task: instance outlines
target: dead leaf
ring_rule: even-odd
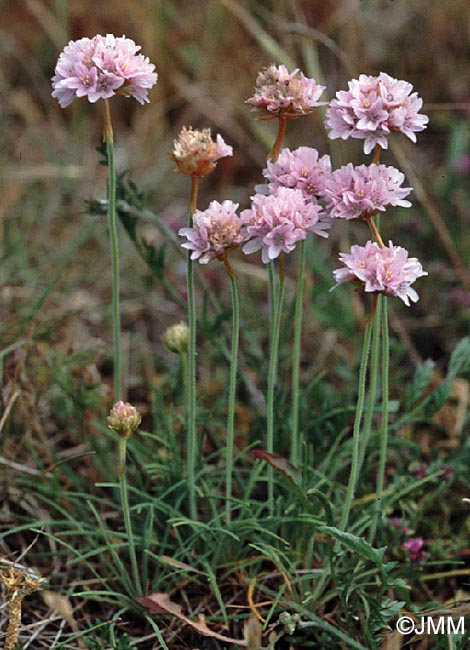
[[[79,635],[80,631],[77,623],[74,617],[72,604],[67,597],[50,590],[42,590],[41,593],[43,599],[46,605],[51,609],[55,610],[59,615],[63,619],[69,624],[74,634]],[[85,643],[81,636],[77,636],[77,641],[80,649],[86,650],[88,646]]]
[[[399,650],[402,648],[404,637],[397,629],[391,633],[384,636],[381,646],[381,650]]]
[[[249,618],[245,621],[244,626],[244,636],[248,650],[262,650],[262,631],[263,627],[261,623],[255,615],[251,614]]]
[[[253,452],[254,456],[265,461],[275,469],[279,471],[292,481],[297,487],[301,487],[302,481],[300,470],[286,459],[280,455],[268,452],[262,449],[255,449]]]
[[[168,594],[159,592],[135,600],[150,612],[158,614],[166,613],[175,616],[197,631],[202,635],[218,639],[220,641],[237,645],[247,648],[247,641],[236,639],[224,636],[213,631],[208,628],[203,615],[199,615],[199,622],[192,621],[183,614],[181,606],[171,601]]]

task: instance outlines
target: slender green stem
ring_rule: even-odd
[[[382,295],[378,295],[373,319],[370,366],[369,388],[361,442],[359,466],[359,472],[362,467],[365,458],[366,450],[370,437],[375,408],[377,391],[380,344],[381,317],[382,311]]]
[[[291,427],[291,449],[290,460],[296,466],[300,464],[301,458],[301,444],[299,434],[299,408],[300,394],[299,390],[300,380],[301,335],[302,331],[302,321],[304,280],[305,258],[305,240],[302,240],[299,245],[299,257],[297,287],[295,309],[294,332],[293,358],[292,377],[292,404]]]
[[[270,261],[268,264],[269,295],[270,313],[270,321],[269,323],[270,329],[269,333],[270,337],[270,343],[272,342],[272,338],[273,326],[275,318],[276,292],[275,271],[274,266],[274,262]]]
[[[376,511],[370,533],[370,540],[373,544],[378,523],[382,510],[382,497],[384,488],[388,441],[388,421],[389,399],[389,341],[388,320],[387,299],[384,295],[382,310],[382,415],[382,425],[379,464],[376,489]]]
[[[359,376],[358,395],[353,431],[353,446],[350,476],[346,496],[344,508],[339,528],[342,530],[346,530],[357,481],[359,465],[359,463],[361,424],[365,398],[367,368],[371,339],[372,325],[368,320],[364,334],[363,345]]]
[[[104,101],[104,137],[106,142],[108,163],[108,185],[107,189],[108,197],[108,223],[111,249],[112,271],[112,306],[113,328],[113,365],[114,387],[114,401],[117,402],[122,396],[121,369],[121,342],[120,313],[120,289],[119,266],[119,252],[116,213],[116,182],[113,132],[108,99]]]
[[[281,317],[284,293],[284,285],[285,281],[283,267],[280,259],[279,288],[274,314],[274,321],[272,329],[272,334],[270,356],[268,372],[267,403],[267,434],[266,445],[268,453],[274,453],[274,391],[276,379],[278,360],[280,329]],[[268,464],[268,509],[270,514],[273,514],[274,492],[274,482],[273,467]]]
[[[138,595],[142,595],[143,593],[139,570],[138,566],[134,538],[132,528],[129,505],[128,498],[126,474],[126,462],[127,438],[123,436],[119,438],[119,478],[121,497],[121,502],[124,520],[125,529],[128,541],[129,553],[134,580],[135,587]]]
[[[189,397],[188,390],[188,354],[186,350],[180,354],[181,368],[181,374],[183,383],[184,393],[184,402],[187,406]]]
[[[190,516],[193,520],[197,520],[197,510],[195,476],[196,457],[197,453],[196,424],[196,316],[194,282],[194,267],[191,257],[191,251],[187,253],[187,283],[188,305],[188,317],[189,337],[188,342],[187,417],[187,475],[189,499],[189,510]],[[188,225],[192,227],[194,213],[196,209],[199,177],[192,176],[192,183]]]
[[[228,406],[226,444],[226,520],[228,524],[231,520],[232,481],[233,467],[234,437],[234,425],[236,393],[237,372],[239,337],[239,298],[236,278],[226,258],[224,258],[224,262],[227,269],[231,284],[232,302],[232,338],[231,357]]]

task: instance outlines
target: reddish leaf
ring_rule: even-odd
[[[240,646],[247,647],[247,641],[235,639],[216,633],[208,628],[203,615],[199,615],[199,622],[192,621],[183,614],[181,606],[171,601],[169,595],[165,593],[156,593],[148,596],[136,599],[138,603],[148,610],[152,614],[154,613],[159,614],[166,613],[175,616],[197,631],[202,635],[215,638],[223,642],[228,643],[235,644]]]
[[[268,452],[262,449],[255,449],[253,452],[255,456],[267,462],[275,469],[279,471],[293,482],[296,486],[301,487],[301,473],[299,469],[282,456]]]

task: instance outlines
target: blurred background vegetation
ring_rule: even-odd
[[[108,330],[101,327],[109,320],[110,268],[104,216],[87,215],[87,202],[105,198],[106,169],[98,164],[101,122],[100,107],[77,101],[65,111],[51,98],[50,81],[58,55],[68,40],[108,32],[133,38],[156,66],[160,78],[147,106],[119,97],[113,102],[118,169],[136,185],[146,204],[174,233],[185,224],[189,190],[186,178],[175,174],[168,153],[182,125],[213,129],[235,148],[234,157],[221,160],[216,173],[202,183],[199,205],[203,210],[210,200],[230,198],[246,206],[274,138],[275,124],[256,121],[244,102],[251,94],[258,69],[271,62],[297,66],[327,86],[328,99],[360,73],[377,74],[380,70],[413,83],[431,120],[427,130],[419,134],[417,146],[398,137],[382,161],[400,167],[415,190],[412,209],[394,210],[382,223],[384,237],[409,248],[431,275],[418,288],[422,300],[411,310],[394,303],[391,323],[400,348],[414,362],[431,357],[443,368],[458,338],[468,333],[470,306],[469,256],[470,244],[468,185],[470,171],[468,114],[470,103],[469,32],[470,9],[464,0],[286,0],[279,1],[229,0],[139,0],[124,2],[46,0],[1,1],[0,80],[2,94],[0,163],[2,243],[2,339],[4,348],[23,339],[48,342],[48,350],[17,346],[9,356],[12,376],[18,375],[18,357],[57,355],[49,364],[59,363],[84,346],[104,355],[91,371],[84,360],[77,384],[109,379]],[[317,369],[346,356],[354,366],[365,308],[347,287],[327,296],[338,251],[369,236],[359,225],[337,224],[330,239],[316,247],[309,278],[314,307],[307,312],[305,337],[309,360],[320,359]],[[185,317],[185,312],[128,243],[123,232],[122,273],[125,329],[133,343],[128,363],[129,385],[159,383],[158,368],[144,360],[156,357],[172,362],[159,340],[168,324]],[[309,145],[331,155],[335,165],[366,162],[359,141],[328,141],[319,112],[289,125],[287,146]],[[141,221],[139,237],[161,254],[153,264],[165,268],[165,278],[184,298],[184,263],[165,245],[165,237],[150,221]],[[35,363],[26,372],[32,403],[22,399],[26,414],[39,399],[36,392],[51,386],[39,358],[40,377],[34,375]],[[256,260],[238,257],[238,269],[247,291],[263,272]],[[217,264],[202,271],[205,282],[224,294]],[[248,325],[258,317],[248,299],[244,305]],[[48,417],[48,408],[34,417]]]
[[[138,210],[138,241],[149,251],[146,262],[121,229],[123,319],[128,396],[142,411],[149,428],[156,401],[168,397],[181,402],[178,368],[159,340],[167,326],[184,318],[185,263],[161,227],[162,222],[174,233],[187,222],[188,179],[175,174],[168,153],[182,125],[212,129],[234,147],[234,157],[220,160],[216,172],[202,182],[198,207],[205,208],[210,200],[231,199],[246,207],[275,136],[275,123],[257,122],[244,102],[251,94],[258,69],[272,62],[298,68],[327,87],[327,100],[357,75],[386,73],[411,82],[424,101],[423,112],[430,116],[429,129],[419,134],[417,146],[398,136],[381,160],[402,169],[414,190],[412,208],[395,210],[382,219],[382,236],[408,248],[430,274],[419,282],[420,303],[408,309],[395,300],[391,313],[394,389],[397,397],[419,360],[434,359],[436,385],[459,338],[469,334],[470,296],[469,110],[470,106],[470,6],[464,0],[131,0],[2,0],[0,4],[0,166],[2,254],[0,270],[0,321],[3,409],[1,450],[5,468],[32,461],[39,470],[66,458],[76,486],[106,478],[88,458],[73,461],[96,435],[95,418],[103,418],[111,401],[110,319],[111,277],[105,214],[100,215],[95,204],[105,197],[106,169],[100,163],[101,107],[78,101],[63,111],[51,97],[50,81],[58,55],[69,39],[111,33],[133,38],[155,65],[160,78],[145,107],[119,96],[112,102],[118,168]],[[364,225],[336,224],[329,239],[315,244],[309,256],[304,336],[303,383],[312,387],[308,403],[318,410],[337,404],[339,387],[352,403],[355,389],[353,381],[367,305],[347,286],[329,294],[338,252],[369,237]],[[234,265],[241,279],[243,316],[240,405],[237,415],[240,435],[254,427],[252,413],[263,390],[266,336],[258,327],[266,295],[264,270],[257,260],[236,253]],[[217,395],[222,413],[226,378],[225,351],[230,297],[216,262],[197,274],[217,304],[199,294],[199,380],[208,411],[201,425],[209,429]],[[442,410],[432,429],[422,428],[417,436],[425,460],[432,461],[435,450],[456,453],[462,443],[469,382],[460,379],[453,387],[453,408]],[[320,111],[288,125],[287,146],[311,146],[331,155],[335,165],[367,162],[359,141],[332,142],[325,136]],[[11,512],[18,496],[16,480],[6,471],[0,479],[3,494],[9,495]],[[37,516],[36,502],[22,499],[20,511]],[[5,511],[2,526],[10,526],[17,516]],[[286,327],[283,340],[288,358],[291,330]],[[316,433],[320,444],[329,447],[321,426]],[[294,299],[294,281],[287,285],[289,303]],[[205,452],[218,442],[211,434]],[[294,280],[295,267],[286,269]]]
[[[256,1],[252,0],[139,0],[124,2],[46,0],[1,1],[1,74],[2,110],[0,115],[3,252],[2,277],[7,341],[15,336],[20,314],[54,282],[39,318],[52,317],[55,307],[71,316],[77,309],[91,321],[97,320],[103,295],[109,293],[109,267],[105,239],[98,224],[85,215],[84,201],[104,197],[105,169],[98,167],[95,149],[100,140],[101,118],[99,107],[77,101],[64,112],[50,96],[50,82],[57,56],[68,40],[109,32],[133,38],[156,66],[160,78],[146,107],[120,97],[113,104],[119,165],[148,196],[147,204],[175,230],[184,222],[188,191],[186,179],[175,174],[167,154],[182,124],[211,128],[235,147],[235,158],[222,161],[216,174],[203,184],[200,208],[213,199],[233,198],[245,206],[275,133],[273,124],[256,122],[244,102],[251,94],[258,69],[272,61],[298,67],[327,86],[329,99],[359,73],[375,74],[382,70],[413,83],[430,117],[430,127],[419,135],[417,147],[399,138],[399,152],[385,154],[384,161],[402,168],[416,192],[413,208],[388,217],[383,234],[408,246],[432,275],[421,287],[422,300],[414,311],[397,308],[421,356],[446,356],[458,336],[466,332],[470,302],[468,270],[470,214],[466,194],[470,164],[468,118],[470,91],[468,4],[463,0],[317,0]],[[147,270],[133,257],[123,270],[124,294],[137,310],[145,303],[152,316],[153,339],[157,339],[175,310],[150,291],[136,296],[137,281]],[[290,125],[287,144],[315,146],[323,153],[331,151],[318,114]],[[335,143],[331,150],[336,165],[364,160],[359,142]],[[339,239],[350,235],[342,229],[327,244],[333,269]],[[59,271],[60,260],[66,260],[66,272]],[[155,239],[159,235],[149,230],[148,237]]]

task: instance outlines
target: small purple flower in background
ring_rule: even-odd
[[[449,481],[453,479],[454,477],[454,469],[448,464],[444,463],[441,467],[442,475],[438,478]]]
[[[419,277],[429,275],[423,269],[417,258],[409,258],[406,249],[393,245],[390,240],[388,247],[381,248],[377,243],[369,241],[365,246],[352,245],[350,254],[341,253],[339,259],[345,264],[345,268],[338,269],[333,272],[336,282],[335,288],[339,285],[346,282],[353,282],[359,284],[364,292],[381,293],[390,296],[398,297],[409,307],[410,301],[415,302],[420,298],[411,285]]]
[[[261,112],[264,119],[279,117],[292,118],[310,113],[315,108],[326,103],[317,101],[325,88],[325,86],[318,85],[314,79],[305,77],[303,73],[296,68],[291,74],[284,65],[276,66],[272,64],[259,72],[256,78],[254,95],[245,102]]]
[[[425,478],[429,473],[429,467],[426,463],[422,463],[412,469],[412,473],[417,477],[415,478],[421,479]]]
[[[453,161],[452,166],[452,170],[456,173],[463,176],[470,176],[470,154],[467,153],[460,156],[455,160]]]
[[[408,539],[403,545],[409,553],[410,559],[414,562],[420,562],[426,557],[427,553],[423,550],[424,542],[423,538],[418,537]]]
[[[215,169],[217,161],[221,158],[234,155],[232,147],[226,144],[221,136],[218,134],[215,141],[213,140],[210,129],[196,130],[191,127],[189,128],[183,127],[178,137],[174,142],[174,150],[169,156],[176,164],[176,171],[180,173],[194,176],[201,177],[211,172]]]
[[[408,82],[392,78],[387,74],[382,72],[377,76],[360,75],[358,80],[354,79],[348,82],[349,90],[336,92],[336,98],[331,101],[326,116],[326,125],[330,130],[329,137],[346,139],[350,137],[364,140],[364,153],[370,153],[378,143],[384,149],[388,149],[388,136],[393,131],[400,131],[416,143],[416,133],[425,129],[429,120],[427,116],[419,113],[423,103],[416,92],[412,93],[413,86]]]
[[[332,172],[331,177],[326,179],[325,194],[329,207],[330,217],[335,218],[354,219],[361,218],[366,219],[379,212],[384,212],[389,205],[393,206],[410,207],[411,203],[404,198],[412,191],[412,188],[401,186],[405,179],[404,174],[400,172],[394,167],[376,164],[355,166],[350,163]]]
[[[118,37],[109,34],[105,36],[97,35],[91,39],[86,37],[75,41],[70,41],[59,56],[52,81],[53,91],[52,96],[57,99],[62,108],[69,106],[75,98],[87,97],[90,102],[94,103],[100,99],[108,99],[117,93],[133,97],[140,103],[149,102],[147,95],[149,89],[156,83],[158,76],[148,58],[137,52],[142,48],[126,36]]]
[[[388,523],[390,527],[391,527],[398,532],[400,532],[406,535],[410,533],[411,529],[405,525],[401,519],[397,517],[393,517],[388,519]]]
[[[243,243],[245,239],[241,231],[241,222],[236,213],[239,205],[227,199],[222,204],[213,200],[205,211],[196,210],[193,216],[193,227],[179,229],[179,235],[187,238],[187,242],[183,243],[182,247],[192,251],[191,260],[198,260],[202,264],[208,263],[211,259],[224,257],[226,251]]]
[[[331,175],[331,161],[329,156],[325,155],[320,158],[317,150],[309,147],[300,147],[292,151],[286,147],[281,151],[277,162],[268,161],[267,168],[263,170],[263,175],[268,181],[269,190],[273,193],[280,187],[286,187],[301,190],[306,200],[315,201],[324,197],[326,181]]]
[[[448,291],[448,298],[449,302],[456,306],[466,308],[470,308],[470,292],[466,291],[459,287],[454,287]]]
[[[241,212],[241,219],[245,236],[249,241],[243,246],[243,252],[249,254],[262,249],[262,262],[266,263],[278,257],[281,252],[288,253],[293,251],[298,241],[305,239],[309,231],[319,236],[328,237],[327,231],[331,225],[329,219],[325,219],[321,206],[314,204],[310,201],[306,201],[300,189],[280,187],[275,193],[270,195],[258,194],[252,197],[252,207]]]

